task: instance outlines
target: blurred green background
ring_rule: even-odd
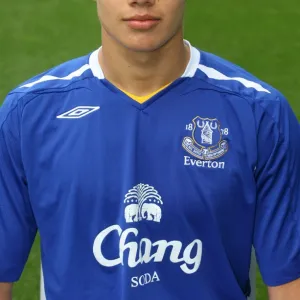
[[[300,80],[299,72],[300,68],[300,9],[299,0],[291,0],[287,3],[281,0],[258,0],[246,1],[234,0],[228,1],[214,0],[206,1],[194,0],[187,2],[187,9],[185,27],[185,37],[198,47],[206,51],[212,52],[240,65],[260,78],[280,90],[288,99],[299,119],[300,116],[300,103],[298,99]],[[0,99],[4,99],[9,90],[30,77],[71,58],[84,55],[97,48],[101,44],[100,28],[97,18],[94,0],[34,0],[18,1],[0,0]],[[21,280],[15,287],[15,300],[38,300],[39,290],[39,243],[37,239]],[[257,286],[257,300],[267,299],[266,290],[258,273]]]

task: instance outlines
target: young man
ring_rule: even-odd
[[[41,236],[42,258],[47,300],[147,300],[151,299],[172,300],[245,300],[250,291],[248,277],[252,243],[255,248],[259,266],[264,280],[269,287],[269,300],[300,300],[300,212],[299,208],[300,192],[300,133],[297,120],[286,100],[279,92],[240,68],[211,54],[200,51],[183,39],[184,0],[97,0],[98,12],[102,27],[102,47],[87,56],[67,62],[28,81],[9,93],[0,112],[0,280],[0,300],[11,300],[11,285],[20,277],[37,230]]]

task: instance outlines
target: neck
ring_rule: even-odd
[[[113,39],[103,30],[102,37],[102,49],[99,53],[99,61],[106,79],[119,88],[138,96],[144,96],[151,93],[172,82],[181,76],[184,72],[190,58],[189,47],[184,44],[182,31],[162,47],[157,50],[149,52],[139,52],[128,49]]]

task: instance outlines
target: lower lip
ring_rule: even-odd
[[[152,28],[158,24],[159,22],[159,20],[142,20],[144,21],[136,20],[128,20],[127,22],[130,28],[138,30],[148,30]]]

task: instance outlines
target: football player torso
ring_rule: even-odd
[[[220,73],[207,65],[209,61],[216,62],[214,57],[192,48],[192,59],[183,76],[142,104],[136,102],[106,80],[95,62],[97,51],[89,57],[79,59],[60,67],[66,73],[53,73],[54,79],[44,75],[33,80],[18,89],[26,93],[22,121],[22,153],[32,208],[40,232],[46,295],[48,300],[82,299],[99,300],[179,299],[243,300],[249,292],[248,278],[256,202],[255,170],[257,158],[256,131],[252,103],[247,97],[251,94],[266,96],[270,91],[250,79],[223,81],[218,85]]]

